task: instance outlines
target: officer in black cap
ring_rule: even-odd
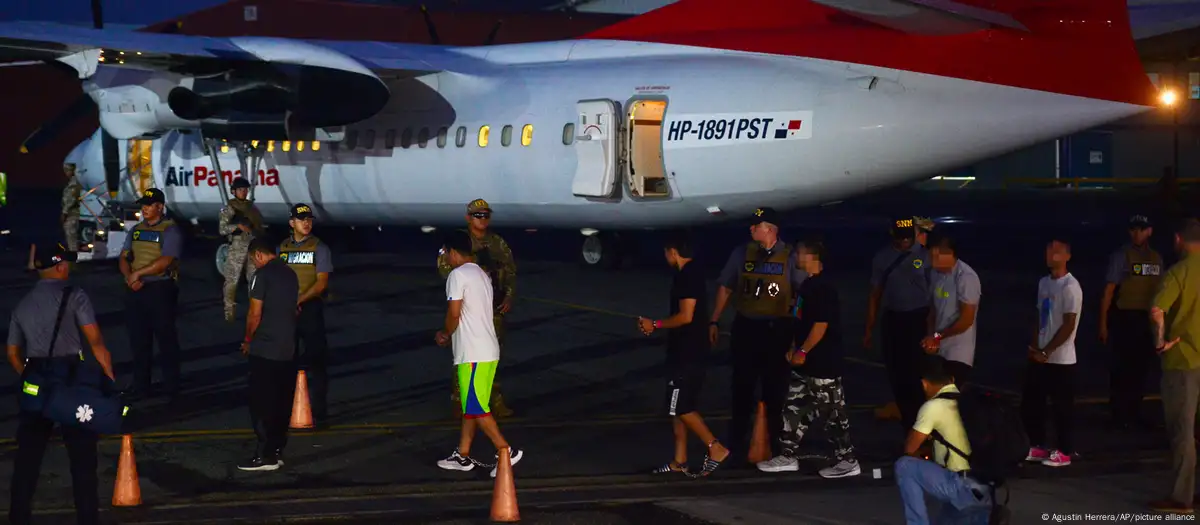
[[[1164,271],[1162,256],[1149,245],[1153,232],[1151,221],[1145,215],[1133,215],[1128,222],[1129,242],[1110,255],[1100,314],[1100,338],[1102,343],[1111,342],[1113,360],[1111,364],[1110,385],[1110,408],[1114,426],[1126,428],[1136,423],[1147,423],[1140,412],[1147,376],[1158,360],[1154,349],[1150,319],[1150,308]]]
[[[305,370],[308,379],[314,426],[320,428],[327,426],[327,397],[328,383],[327,374],[328,352],[324,314],[324,305],[329,276],[333,271],[331,252],[328,246],[312,234],[314,214],[311,207],[303,202],[292,207],[289,223],[293,231],[278,247],[279,258],[297,274],[299,285],[297,336],[298,364]]]
[[[17,446],[12,474],[9,519],[12,524],[30,524],[33,499],[43,457],[55,423],[38,411],[48,393],[47,381],[64,381],[74,366],[76,374],[102,373],[112,380],[113,374],[110,354],[102,338],[91,302],[85,291],[70,286],[68,280],[75,255],[60,244],[48,243],[31,247],[33,263],[41,278],[13,310],[7,342],[8,362],[22,379],[16,440]],[[68,452],[78,524],[96,524],[99,518],[97,435],[81,427],[65,426],[60,430]],[[86,339],[94,359],[85,359],[80,333]]]
[[[731,328],[731,357],[733,365],[732,390],[732,414],[726,448],[737,453],[739,462],[747,457],[746,438],[756,406],[755,390],[761,384],[762,390],[761,400],[765,402],[772,457],[780,455],[779,435],[783,425],[782,413],[787,395],[791,366],[785,357],[793,338],[793,308],[800,285],[807,275],[795,266],[790,246],[779,239],[781,219],[775,210],[766,207],[756,209],[750,219],[751,241],[734,249],[718,279],[718,288],[710,321],[710,339],[714,346],[718,337],[720,318],[732,295],[737,312]]]
[[[160,353],[163,390],[166,395],[173,399],[178,395],[180,387],[179,343],[176,325],[176,316],[179,290],[177,285],[179,260],[182,255],[183,235],[176,223],[165,216],[165,195],[156,187],[144,191],[137,204],[141,206],[141,221],[128,233],[119,262],[119,267],[128,288],[126,299],[127,328],[134,362],[134,375],[132,389],[126,393],[131,399],[149,395],[151,385],[154,341],[157,340]]]

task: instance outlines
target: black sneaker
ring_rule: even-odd
[[[465,457],[461,456],[457,449],[450,456],[437,462],[437,466],[445,470],[470,471],[479,466],[484,466],[483,464],[469,457]]]
[[[237,469],[245,471],[271,471],[276,470],[280,467],[281,462],[274,458],[263,458],[259,456],[255,456],[249,460],[238,464]]]
[[[523,459],[523,450],[514,448],[510,446],[510,467],[515,467],[520,460]],[[499,459],[498,452],[496,456],[498,462],[493,467],[490,474],[492,478],[496,477],[498,471]]]

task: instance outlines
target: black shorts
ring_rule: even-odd
[[[672,416],[678,416],[697,411],[699,395],[703,385],[705,373],[703,369],[673,373],[667,378],[665,402],[667,415]]]

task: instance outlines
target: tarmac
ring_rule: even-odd
[[[444,314],[443,284],[436,275],[430,239],[380,253],[336,253],[327,323],[331,349],[330,430],[292,433],[282,470],[265,473],[240,472],[235,465],[252,454],[254,439],[247,410],[246,365],[238,350],[245,308],[244,288],[236,324],[221,321],[220,286],[209,253],[198,247],[183,263],[179,323],[183,351],[184,397],[172,406],[155,399],[134,405],[129,417],[144,505],[133,509],[106,509],[106,516],[121,524],[333,522],[374,523],[473,523],[487,520],[492,484],[485,469],[467,473],[441,471],[434,463],[454,450],[459,430],[450,403],[451,353],[432,342]],[[670,271],[654,256],[621,271],[596,271],[547,254],[575,251],[555,243],[537,245],[537,234],[512,234],[520,278],[498,378],[515,415],[499,422],[508,440],[528,454],[514,470],[523,520],[528,523],[823,523],[903,523],[903,512],[889,470],[900,450],[902,430],[896,421],[875,421],[871,410],[891,397],[877,351],[860,345],[867,292],[867,258],[886,241],[881,229],[814,221],[808,229],[824,229],[835,258],[827,270],[840,286],[848,361],[844,387],[852,410],[851,436],[866,472],[856,478],[826,481],[816,476],[831,449],[817,430],[804,439],[810,457],[796,474],[764,474],[749,468],[724,468],[710,479],[662,478],[645,473],[671,459],[671,429],[664,412],[663,337],[642,337],[633,322],[638,315],[665,316]],[[1096,314],[1105,254],[1121,242],[1120,226],[1059,222],[1076,240],[1074,274],[1083,282],[1086,308],[1078,337],[1080,369],[1076,464],[1060,470],[1031,465],[1013,488],[1014,523],[1039,523],[1041,513],[1135,513],[1165,489],[1166,439],[1158,429],[1112,430],[1107,425],[1108,350],[1096,342]],[[963,240],[962,258],[980,272],[982,287],[976,367],[979,382],[1002,392],[1019,393],[1028,334],[1034,321],[1036,281],[1046,272],[1041,259],[1046,230],[967,222],[951,225]],[[90,294],[123,385],[131,362],[122,307],[123,283],[112,263],[80,264],[74,280]],[[36,507],[41,523],[72,523],[70,480],[62,447],[52,447],[44,460]],[[718,436],[723,436],[729,410],[728,337],[713,351],[700,407]],[[708,234],[704,265],[714,277],[727,249],[746,238],[740,226]],[[0,273],[0,315],[6,316],[35,279],[16,270]],[[116,473],[119,438],[113,436],[101,442],[101,498],[107,502]],[[0,437],[14,435],[16,402],[0,404]],[[0,471],[10,471],[16,448],[8,438],[0,440]],[[489,459],[494,451],[485,436],[477,436],[473,455]],[[17,376],[0,372],[0,391],[17,392]],[[5,268],[19,267],[21,253],[0,255]],[[1143,408],[1148,418],[1162,418],[1153,398]],[[690,461],[698,467],[703,448],[693,439]],[[1,476],[0,494],[7,493],[9,478]]]

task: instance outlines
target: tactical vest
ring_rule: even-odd
[[[158,224],[151,226],[144,221],[135,226],[132,232],[131,250],[132,259],[129,264],[133,270],[137,271],[152,264],[163,255],[162,246],[164,234],[167,228],[175,225],[174,221],[169,219],[163,219]],[[164,272],[157,275],[165,275],[174,279],[178,279],[178,270],[179,262],[177,258]]]
[[[1127,276],[1119,286],[1117,292],[1116,305],[1119,310],[1149,310],[1154,295],[1161,280],[1162,269],[1162,260],[1160,255],[1153,249],[1139,250],[1130,245],[1125,251],[1126,266],[1125,271]]]
[[[500,281],[499,262],[492,251],[498,244],[492,242],[495,234],[488,232],[481,238],[477,238],[468,231],[472,241],[472,249],[476,259],[476,264],[482,268],[490,279],[493,289],[493,298],[494,306],[501,304],[504,299],[504,289]]]
[[[298,278],[300,294],[306,291],[316,283],[317,273],[315,262],[316,251],[320,242],[317,237],[311,236],[298,246],[290,236],[280,244],[280,257],[296,274]]]
[[[793,297],[793,291],[787,275],[787,267],[791,262],[791,250],[781,242],[777,244],[777,249],[769,255],[755,241],[747,246],[745,261],[740,275],[741,287],[737,304],[738,313],[749,316],[764,317],[774,316],[781,317],[787,316]]]
[[[251,223],[252,233],[256,236],[261,235],[263,226],[263,220],[261,214],[257,208],[253,205],[253,201],[233,198],[229,200],[228,204],[235,213],[235,219],[240,216],[245,218]]]

